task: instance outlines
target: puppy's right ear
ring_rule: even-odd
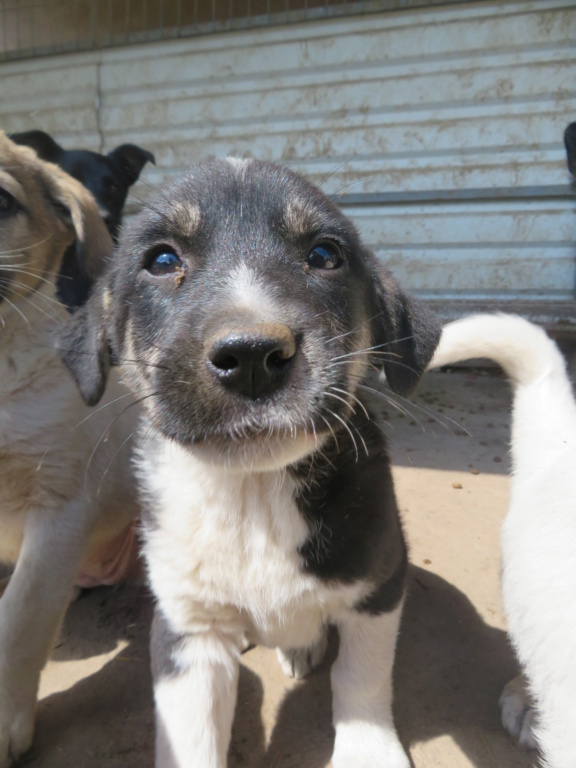
[[[575,179],[576,179],[576,121],[568,125],[564,134],[564,142],[566,147],[568,168]]]
[[[39,158],[53,163],[57,164],[63,149],[50,135],[40,130],[33,130],[31,131],[10,134],[9,138],[17,144],[24,145],[29,147],[35,150]]]
[[[109,289],[104,281],[100,281],[94,289],[88,301],[74,313],[70,319],[58,333],[57,345],[60,356],[72,375],[85,402],[90,406],[98,403],[104,393],[110,368],[112,364],[112,356],[108,340],[107,329],[108,323]]]

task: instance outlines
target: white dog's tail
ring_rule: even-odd
[[[537,379],[556,374],[561,379],[565,379],[565,364],[564,359],[556,345],[541,328],[516,315],[496,314],[481,314],[467,317],[444,326],[439,345],[430,364],[429,369],[457,363],[473,358],[488,358],[498,363],[516,385],[527,386]]]

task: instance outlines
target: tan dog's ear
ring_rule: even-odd
[[[44,162],[43,184],[48,193],[49,198],[61,219],[74,230],[75,243],[66,250],[62,260],[57,281],[57,296],[70,311],[84,304],[88,297],[92,283],[102,271],[108,258],[112,254],[114,246],[94,199],[89,191],[81,184],[56,166]]]

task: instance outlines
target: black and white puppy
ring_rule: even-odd
[[[151,642],[157,721],[157,767],[224,768],[235,704],[240,652],[247,641],[275,647],[287,673],[302,676],[323,658],[327,624],[339,626],[341,650],[333,668],[334,768],[405,768],[410,764],[395,732],[392,713],[392,666],[404,592],[407,557],[384,439],[363,398],[363,380],[370,367],[384,368],[392,389],[404,395],[413,389],[434,352],[441,329],[435,317],[403,293],[362,244],[352,223],[315,187],[286,168],[259,161],[229,159],[204,162],[167,188],[125,229],[119,253],[86,305],[71,318],[61,342],[62,354],[88,404],[99,401],[110,366],[119,359],[136,361],[124,369],[125,382],[142,399],[145,413],[137,463],[147,512],[144,524],[145,553],[157,606]]]

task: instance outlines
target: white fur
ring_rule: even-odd
[[[445,327],[431,368],[473,357],[489,357],[501,364],[513,382],[514,390],[511,448],[513,464],[510,505],[503,527],[503,589],[511,636],[538,708],[535,734],[547,766],[554,768],[574,768],[576,764],[576,566],[576,407],[562,354],[542,330],[517,316],[481,315],[450,324]],[[505,725],[509,725],[520,704],[509,697],[519,695],[518,686],[509,689],[503,700]],[[523,712],[531,718],[528,701]]]
[[[252,270],[243,263],[231,272],[227,280],[231,290],[232,304],[235,310],[241,308],[256,313],[263,319],[276,317],[278,312],[274,313],[273,300],[270,289],[260,281]]]
[[[384,617],[360,616],[352,607],[370,592],[370,584],[331,585],[303,572],[298,549],[309,533],[295,502],[296,483],[284,469],[256,472],[208,464],[191,451],[156,435],[144,444],[138,458],[139,477],[153,516],[144,526],[144,548],[153,590],[161,610],[179,639],[170,656],[177,670],[155,680],[157,720],[157,768],[225,768],[235,699],[239,654],[246,641],[284,649],[280,655],[284,661],[294,656],[293,649],[313,646],[309,661],[318,662],[325,644],[324,635],[326,623],[336,620],[342,630],[342,661],[337,665],[335,695],[343,714],[337,722],[337,752],[348,757],[339,759],[338,767],[355,768],[404,768],[409,764],[396,738],[390,714],[392,661],[400,609]],[[364,739],[366,727],[375,735],[367,744]],[[348,728],[351,715],[358,720],[357,727]]]
[[[81,400],[73,382],[53,348],[51,333],[68,315],[55,302],[54,287],[46,285],[34,295],[38,307],[49,306],[52,319],[23,301],[18,308],[26,315],[27,322],[15,311],[3,306],[5,326],[0,332],[0,560],[17,564],[0,604],[0,768],[5,768],[31,745],[38,680],[66,607],[74,581],[90,543],[95,547],[124,528],[135,513],[129,463],[116,454],[131,426],[120,422],[96,448],[115,413],[130,401],[122,400],[115,406],[83,421],[91,413]],[[110,399],[126,391],[111,386]],[[122,437],[121,427],[129,429]]]
[[[339,623],[340,639],[340,652],[332,670],[333,708],[333,717],[336,734],[331,768],[409,768],[410,763],[399,741],[393,724],[392,705],[392,674],[395,649],[402,608],[398,607],[392,611],[375,617],[358,613],[352,613]]]
[[[227,156],[225,159],[231,166],[240,172],[243,172],[246,168],[253,160],[250,158],[240,158],[232,156]]]

